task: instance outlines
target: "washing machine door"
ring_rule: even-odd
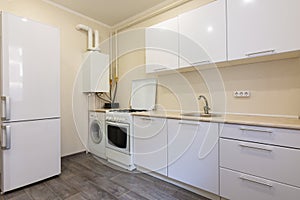
[[[103,135],[100,123],[98,122],[100,121],[94,120],[93,120],[90,126],[90,137],[93,143],[98,144],[103,140]]]

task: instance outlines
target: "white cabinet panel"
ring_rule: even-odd
[[[291,51],[300,49],[300,30],[297,21],[300,17],[299,9],[300,7],[300,0],[291,0],[287,1],[283,0],[262,0],[264,1],[256,0],[227,0],[228,28],[228,59],[231,60],[263,55],[273,53],[277,53]]]
[[[220,127],[220,136],[224,138],[229,138],[242,140],[262,143],[271,144],[290,147],[300,148],[300,130],[283,129],[277,128],[266,127],[256,126],[236,125],[232,124],[225,124],[221,126]]]
[[[168,119],[168,176],[173,179],[180,181],[198,188],[217,194],[219,193],[219,179],[218,156],[218,124],[214,123],[210,123],[189,121],[184,121]]]
[[[232,200],[281,200],[285,199],[290,200],[298,200],[300,195],[300,188],[294,187],[276,182],[269,180],[253,176],[226,169],[221,168],[220,173],[220,186],[221,184],[220,192],[220,196]]]
[[[173,69],[178,69],[178,18],[176,17],[171,19],[170,19],[150,27],[146,29],[146,36],[145,40],[146,40],[145,46],[146,50],[146,73],[158,72]]]
[[[6,96],[10,97],[11,117],[11,121],[58,117],[60,116],[60,41],[60,33],[58,29],[53,27],[3,12],[2,17],[2,48],[1,54],[2,59],[1,63],[2,67],[2,96]]]
[[[193,64],[204,64],[210,62],[218,62],[226,60],[226,25],[225,0],[218,0],[213,2],[194,10],[190,11],[179,16],[179,37],[180,55],[184,59],[180,59],[180,67],[190,66]]]
[[[300,181],[299,176],[294,176],[300,168],[300,150],[296,149],[267,145],[250,142],[240,141],[228,139],[220,139],[220,166],[242,172],[273,180],[287,184],[296,186],[300,188]]]
[[[134,163],[139,166],[151,171],[154,171],[163,175],[167,176],[167,119],[162,118],[142,117],[134,117],[134,141],[133,145],[134,151],[133,149],[134,155]]]

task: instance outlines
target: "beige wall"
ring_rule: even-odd
[[[164,74],[145,74],[145,55],[142,49],[128,54],[119,58],[119,70],[120,86],[118,92],[117,99],[122,107],[128,107],[131,80],[140,78],[157,77],[159,84],[157,96],[158,109],[177,110],[182,110],[186,111],[202,109],[203,104],[198,102],[196,98],[200,93],[212,98],[209,98],[214,111],[218,111],[222,110],[222,103],[225,103],[225,111],[232,113],[239,113],[269,115],[277,115],[296,116],[300,115],[300,58],[291,58],[289,59],[238,65],[219,68],[218,71],[220,73],[224,87],[224,91],[210,90],[209,92],[209,87],[215,83],[214,81],[209,82],[205,82],[201,74],[207,73],[207,70],[178,73]],[[195,2],[199,5],[204,1],[192,1],[194,2],[182,6],[135,25],[127,30],[131,30],[138,28],[146,27],[175,16],[184,11],[195,6]],[[233,90],[248,90],[252,93],[250,98],[233,98]],[[137,36],[133,36],[131,42],[136,40]],[[223,94],[226,98],[221,98]]]
[[[60,29],[61,37],[61,131],[61,135],[62,147],[61,151],[62,155],[66,155],[85,150],[79,138],[73,118],[72,105],[72,95],[74,82],[80,67],[80,64],[82,60],[82,56],[86,49],[87,43],[87,33],[76,31],[75,26],[80,23],[88,25],[94,29],[98,29],[100,34],[100,41],[101,41],[109,37],[110,30],[109,29],[91,21],[70,13],[39,0],[12,0],[8,1],[0,1],[0,9],[11,13],[57,27]],[[81,109],[82,111],[81,119],[79,119],[82,123],[79,128],[87,131],[87,104],[83,104]],[[81,95],[82,102],[86,101],[86,96]]]

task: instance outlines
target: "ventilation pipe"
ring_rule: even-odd
[[[88,32],[88,49],[86,50],[90,51],[94,49],[93,46],[93,30],[89,27],[85,25],[81,24],[78,24],[76,27],[77,30],[83,30]]]
[[[98,30],[94,30],[94,45],[93,50],[99,51],[100,50],[99,47],[99,35]]]

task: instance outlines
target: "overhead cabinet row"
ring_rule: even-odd
[[[300,8],[300,1],[296,0],[292,0],[288,1],[280,0],[275,1],[271,0],[258,1],[252,0],[218,0],[180,15],[179,16],[147,28],[146,33],[146,72],[148,73],[197,65],[214,62],[228,61],[285,52],[300,50],[300,30],[296,23],[296,19],[300,18],[300,14],[297,8]]]

